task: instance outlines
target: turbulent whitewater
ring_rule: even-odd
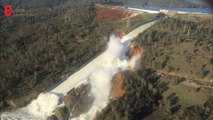
[[[75,120],[92,120],[95,116],[97,111],[99,111],[103,109],[108,104],[110,96],[111,82],[112,78],[116,73],[120,71],[125,70],[128,68],[128,60],[125,54],[128,48],[127,49],[123,43],[122,44],[120,38],[113,36],[111,36],[110,39],[108,46],[108,48],[104,54],[103,58],[101,62],[97,67],[92,73],[89,77],[89,82],[91,85],[92,91],[91,89],[91,94],[95,97],[95,101],[94,101],[92,106],[88,112],[84,114],[81,114],[80,117],[72,119]]]

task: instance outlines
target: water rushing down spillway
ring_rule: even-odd
[[[107,50],[93,60],[78,71],[70,76],[69,78],[60,84],[51,91],[46,93],[41,93],[37,99],[33,100],[30,104],[23,108],[18,109],[13,111],[3,113],[1,116],[1,120],[45,120],[48,116],[52,115],[55,108],[59,106],[59,102],[63,97],[67,93],[73,88],[77,87],[84,83],[89,83],[91,86],[91,93],[95,98],[94,103],[93,101],[92,106],[87,113],[82,114],[77,118],[73,118],[73,120],[90,120],[94,118],[96,114],[96,112],[101,110],[108,104],[109,100],[109,95],[111,87],[111,79],[117,72],[125,70],[128,68],[128,63],[129,61],[125,54],[128,51],[130,43],[132,39],[155,23],[156,21],[151,22],[139,27],[135,29],[131,32],[126,35],[121,39],[113,35],[111,36],[109,41]]]

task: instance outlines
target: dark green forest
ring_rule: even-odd
[[[96,13],[95,4],[91,2],[73,1],[72,4],[63,4],[53,7],[47,7],[36,9],[24,10],[14,13],[12,17],[2,17],[0,23],[0,59],[0,78],[1,76],[0,85],[0,103],[5,105],[5,100],[11,100],[26,96],[33,97],[42,91],[47,90],[57,83],[67,78],[72,73],[76,71],[77,69],[103,50],[108,36],[113,29],[113,25],[99,23],[94,21],[95,13]]]

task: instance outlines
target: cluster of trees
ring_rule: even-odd
[[[72,4],[61,4],[52,8],[48,7],[44,7],[37,9],[32,9],[26,10],[24,14],[11,16],[13,17],[4,18],[0,22],[0,52],[0,78],[1,76],[0,85],[0,102],[10,99],[14,99],[29,95],[33,92],[40,92],[48,89],[63,79],[61,76],[67,75],[72,73],[83,64],[88,61],[104,49],[105,43],[108,41],[103,41],[103,37],[108,36],[113,28],[108,25],[102,25],[102,23],[97,23],[94,19],[96,11],[95,4],[84,0],[79,0],[77,1],[73,1]]]
[[[197,120],[209,120],[213,119],[213,96],[211,96],[208,100],[208,101],[203,104],[205,105],[199,106],[191,106],[186,108],[183,112],[183,113],[180,117],[181,120],[192,120],[190,119]]]
[[[175,93],[173,93],[169,96],[168,97],[166,102],[170,104],[165,111],[166,117],[165,119],[168,120],[178,119],[185,120],[211,120],[213,118],[212,114],[213,114],[212,108],[213,110],[213,103],[212,105],[213,96],[210,96],[208,100],[202,105],[196,105],[185,107],[180,107],[182,106],[177,104],[178,98],[179,97],[175,96]],[[178,114],[173,114],[178,111],[179,111]]]
[[[211,50],[212,43],[211,41],[213,36],[212,35],[213,31],[211,26],[212,22],[210,18],[197,18],[194,21],[193,17],[187,17],[192,20],[183,19],[185,16],[180,16],[176,18],[168,18],[161,21],[153,26],[142,34],[141,34],[136,38],[136,42],[140,45],[145,48],[146,52],[143,60],[143,64],[147,67],[160,70],[165,68],[169,72],[175,71],[186,74],[190,77],[203,78],[205,77],[210,78],[212,77],[211,68],[212,64],[211,62],[212,58],[210,57],[212,53]]]
[[[161,81],[166,77],[161,78],[161,76],[151,69],[145,69],[137,72],[132,72],[131,75],[126,71],[121,73],[124,75],[123,88],[125,91],[124,95],[120,98],[116,100],[111,101],[106,108],[99,113],[97,113],[95,120],[135,120],[148,119],[152,119],[152,117],[167,120],[179,119],[184,120],[211,120],[213,116],[212,115],[213,103],[212,105],[213,100],[213,96],[210,96],[208,100],[202,105],[191,105],[191,106],[180,103],[181,100],[175,91],[171,93],[167,96],[164,95],[164,92],[169,90],[169,84],[165,81]],[[126,76],[127,72],[129,74]],[[173,78],[168,78],[171,79]]]
[[[161,84],[158,82],[159,76],[152,70],[143,70],[132,74],[131,76],[127,77],[124,78],[123,87],[126,91],[122,97],[114,101],[110,102],[108,106],[100,113],[97,115],[96,119],[99,120],[138,120],[143,118],[148,115],[158,106],[158,102],[162,99],[161,93],[165,90],[164,88],[166,87],[165,84]]]
[[[186,16],[180,16],[176,18],[168,18],[161,21],[153,26],[144,33],[139,35],[136,39],[137,44],[145,48],[145,53],[144,57],[142,61],[144,66],[148,68],[160,69],[164,69],[170,71],[175,71],[182,72],[189,71],[188,76],[197,75],[197,71],[198,72],[210,71],[212,63],[211,53],[211,49],[209,49],[212,43],[211,40],[212,34],[211,19],[195,17],[196,19],[191,18]],[[145,117],[151,117],[155,116],[155,118],[159,116],[159,119],[163,118],[167,120],[179,119],[184,120],[190,119],[201,120],[208,120],[212,119],[212,97],[202,106],[190,106],[183,104],[180,96],[176,95],[175,91],[170,94],[171,95],[166,96],[162,93],[166,90],[169,90],[167,83],[158,80],[159,76],[155,74],[155,72],[149,69],[150,70],[139,71],[133,74],[129,77],[125,77],[123,86],[126,92],[122,97],[114,101],[111,101],[107,107],[103,111],[97,115],[96,120],[109,120],[113,119],[118,120],[139,120]],[[172,84],[177,85],[181,82],[185,80],[184,78],[178,78],[171,83]],[[156,110],[163,110],[163,112],[154,113],[154,115],[150,114]],[[168,78],[169,80],[175,78],[170,78],[167,76],[161,78],[163,79]],[[208,74],[205,72],[206,77],[211,77],[211,74]],[[189,65],[193,65],[197,67],[185,67]],[[185,60],[182,62],[179,60]],[[201,88],[197,88],[198,91]],[[179,58],[175,58],[178,56]],[[201,63],[203,64],[196,64]]]

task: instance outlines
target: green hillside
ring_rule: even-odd
[[[115,100],[111,100],[108,106],[97,115],[96,120],[173,120],[177,119],[182,120],[208,120],[212,119],[213,112],[212,99],[213,99],[211,86],[207,88],[195,84],[189,83],[189,80],[199,80],[208,82],[212,82],[212,47],[212,19],[210,15],[178,15],[174,17],[169,17],[161,20],[141,34],[134,40],[136,44],[143,48],[145,52],[141,60],[143,66],[142,70],[132,72],[130,76],[127,72],[129,71],[121,72],[124,77],[123,82],[123,88],[125,92],[123,96]]]
[[[144,47],[145,51],[144,59],[142,60],[144,65],[148,68],[150,68],[176,74],[176,73],[181,76],[186,77],[190,79],[194,79],[208,81],[212,80],[212,66],[213,62],[212,53],[212,40],[213,34],[212,25],[212,21],[211,17],[206,17],[205,14],[202,18],[198,16],[190,17],[186,15],[178,16],[174,18],[167,18],[160,21],[142,34],[141,34],[136,38],[136,42],[141,46]]]

